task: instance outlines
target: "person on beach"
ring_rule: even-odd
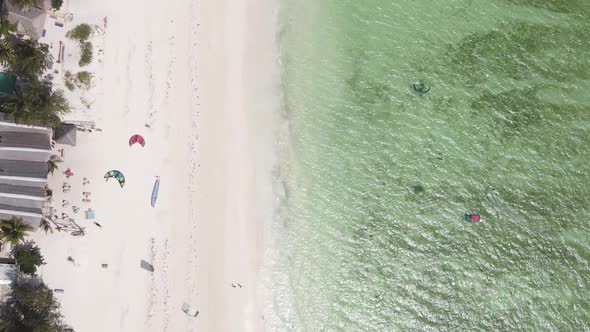
[[[97,222],[93,222],[94,224],[100,228],[102,228],[101,224],[100,224]]]

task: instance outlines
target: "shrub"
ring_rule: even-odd
[[[77,73],[78,86],[81,87],[88,89],[91,87],[93,76],[90,72],[86,71],[82,71]]]
[[[53,0],[51,1],[52,7],[53,9],[58,10],[60,9],[63,3],[63,0]]]
[[[66,71],[64,74],[64,81],[65,85],[68,90],[73,91],[75,88],[75,79],[74,77],[70,71]]]
[[[33,275],[35,274],[38,266],[45,264],[44,258],[41,255],[39,247],[35,245],[33,241],[28,241],[21,244],[18,244],[13,247],[11,253],[18,263],[21,272],[26,274]]]
[[[92,32],[92,27],[88,24],[83,23],[78,25],[66,33],[66,37],[72,39],[78,40],[81,43],[85,42],[89,37]]]
[[[79,64],[80,67],[88,65],[92,60],[92,55],[93,45],[89,42],[84,42],[83,44],[82,42],[80,46],[81,50],[81,54]]]

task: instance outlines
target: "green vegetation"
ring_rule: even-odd
[[[34,275],[36,272],[38,267],[45,264],[44,258],[41,254],[40,249],[33,241],[27,241],[23,243],[15,245],[12,249],[11,252],[12,257],[16,260],[20,270],[23,274]]]
[[[80,51],[80,58],[79,65],[80,67],[88,65],[92,61],[92,57],[93,45],[87,41],[92,33],[92,27],[88,24],[83,23],[78,25],[71,30],[66,33],[66,37],[75,40],[79,41]]]
[[[7,17],[5,15],[1,15],[3,16],[0,16],[0,36],[6,38],[9,36],[10,32],[15,30],[15,28],[13,24],[9,22]]]
[[[1,39],[0,42],[0,65],[5,66],[13,61],[14,53],[12,48],[8,40],[9,39]]]
[[[0,239],[10,243],[16,245],[22,241],[27,234],[32,228],[30,225],[23,223],[21,219],[17,217],[11,217],[9,220],[0,220]]]
[[[65,85],[68,90],[73,91],[75,88],[76,87],[75,82],[76,79],[70,71],[66,71],[64,74],[64,81]]]
[[[0,106],[0,111],[7,114],[12,115],[17,123],[41,123],[56,126],[61,123],[60,115],[68,113],[70,110],[69,106],[61,91],[52,91],[50,87],[44,83],[34,80],[25,92],[17,91],[16,94],[4,97]]]
[[[82,71],[77,73],[77,80],[79,84],[78,86],[81,87],[88,89],[91,87],[92,83],[93,76],[90,72],[86,71]]]
[[[49,54],[47,46],[40,45],[31,40],[17,40],[13,47],[13,55],[9,60],[8,64],[12,73],[19,77],[23,77],[29,80],[38,79],[48,68],[51,61],[51,55]]]
[[[52,7],[53,9],[58,10],[60,9],[63,4],[63,0],[53,0],[51,1]]]
[[[63,331],[64,327],[59,303],[54,297],[53,291],[46,286],[41,280],[33,278],[23,278],[12,283],[10,294],[4,303],[0,304],[0,331],[18,331],[44,332]]]
[[[89,42],[84,42],[80,44],[81,55],[80,56],[79,66],[82,67],[88,65],[92,60],[92,55],[93,45]]]
[[[91,72],[85,71],[78,72],[75,76],[69,71],[66,71],[64,75],[64,82],[69,91],[73,91],[76,87],[86,89],[91,88],[93,76]]]
[[[92,27],[88,24],[83,23],[78,25],[66,33],[66,37],[72,39],[76,40],[81,43],[85,42],[90,36],[92,32]]]
[[[48,174],[52,174],[53,176],[54,171],[58,169],[58,163],[62,162],[60,161],[62,160],[53,159],[51,159],[47,162],[48,166]]]
[[[59,92],[52,92],[51,87],[40,81],[41,76],[45,74],[52,60],[47,46],[41,45],[34,41],[21,39],[17,36],[9,34],[14,28],[7,19],[5,15],[0,15],[0,65],[4,66],[8,74],[16,76],[18,84],[16,94],[0,97],[0,112],[13,116],[16,121],[25,122],[32,121],[47,124],[53,124],[61,122],[59,115],[69,111],[69,107]],[[27,6],[35,2],[26,3],[26,1],[19,1],[20,4]]]

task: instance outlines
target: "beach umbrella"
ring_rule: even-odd
[[[110,178],[116,178],[119,183],[121,187],[123,187],[125,183],[125,178],[123,174],[120,171],[116,170],[112,170],[108,172],[107,172],[104,177],[106,182]]]
[[[143,148],[145,145],[145,141],[143,137],[141,135],[135,134],[136,135],[132,135],[129,140],[129,146],[131,146],[136,143],[139,143]]]

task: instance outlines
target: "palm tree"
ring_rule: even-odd
[[[18,91],[13,95],[6,96],[1,99],[0,112],[6,113],[13,116],[16,122],[21,123],[39,123],[56,126],[61,123],[60,115],[70,112],[69,104],[63,95],[62,91],[51,91],[51,88],[42,82],[32,81],[29,87],[22,91]]]
[[[38,1],[36,0],[7,0],[9,1],[14,5],[20,8],[21,9],[27,9],[33,7],[37,7],[38,5]]]
[[[0,63],[2,66],[6,66],[7,64],[12,63],[12,61],[14,57],[14,51],[8,40],[9,39],[3,38],[5,39],[0,39]]]
[[[52,234],[53,232],[53,230],[50,224],[48,219],[44,218],[43,218],[40,223],[40,227],[47,235],[47,233],[49,230]],[[0,330],[1,332],[1,328]]]
[[[0,18],[0,36],[3,36],[5,39],[9,37],[10,32],[15,30],[15,28],[13,24],[9,22],[9,21],[6,15],[1,15]]]
[[[47,162],[48,168],[48,174],[52,174],[53,176],[54,171],[58,169],[58,163],[62,162],[60,161],[62,160],[55,159],[51,159]]]
[[[47,47],[36,44],[35,42],[29,39],[30,40],[17,40],[14,45],[14,56],[9,63],[10,69],[18,76],[34,79],[42,75],[44,71],[48,69],[52,59]]]
[[[27,232],[33,229],[30,225],[23,223],[21,219],[13,216],[9,220],[0,220],[0,237],[1,239],[14,245],[20,243],[18,242],[23,241],[25,236],[28,235]]]
[[[17,88],[16,94],[6,96],[1,98],[0,108],[3,113],[8,113],[9,115],[13,115],[18,114],[27,113],[31,112],[26,95],[23,95]]]

